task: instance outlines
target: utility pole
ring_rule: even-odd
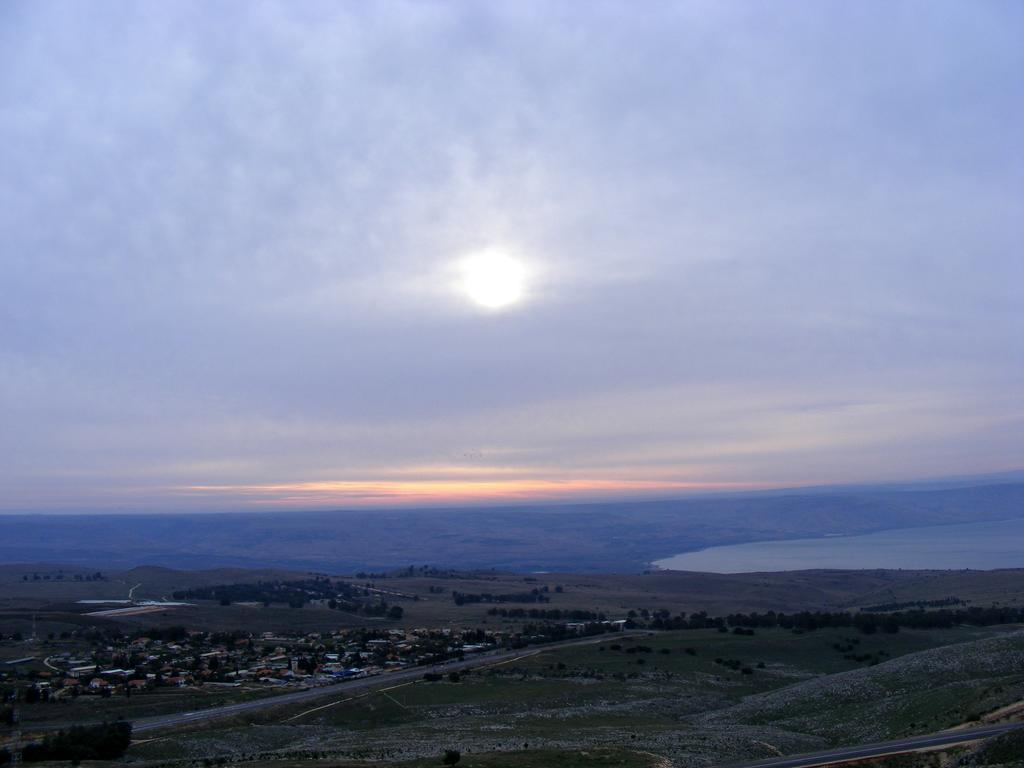
[[[8,746],[8,750],[10,754],[10,765],[20,765],[22,762],[22,752],[23,746],[21,738],[22,735],[20,727],[20,714],[18,708],[14,707],[12,713],[12,724],[11,741]]]
[[[10,765],[18,765],[22,764],[22,756],[21,731],[16,731],[12,734],[14,739],[10,746]]]

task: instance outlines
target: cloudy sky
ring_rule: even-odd
[[[141,2],[9,0],[0,4],[0,510],[242,509],[674,495],[685,491],[925,478],[1024,468],[1024,5],[1018,2],[757,2]]]

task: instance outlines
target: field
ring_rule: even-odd
[[[646,632],[630,639],[610,633],[588,647],[525,649],[518,659],[431,682],[420,679],[337,695],[299,704],[284,704],[165,731],[141,732],[125,759],[143,766],[212,761],[286,766],[313,756],[339,766],[370,760],[409,766],[438,765],[445,750],[459,750],[463,766],[539,765],[704,766],[929,732],[990,717],[1024,699],[1024,631],[1005,625],[866,633],[848,627],[799,632],[780,628],[756,629],[752,634],[706,629]],[[500,612],[537,610],[584,611],[614,619],[684,612],[847,611],[866,606],[952,599],[957,606],[1020,605],[1024,598],[1024,571],[822,571],[735,575],[659,572],[633,575],[529,574],[412,569],[385,575],[342,578],[367,590],[362,599],[403,607],[401,619],[356,615],[315,602],[296,609],[281,603],[226,604],[208,598],[144,615],[94,616],[98,607],[83,600],[169,598],[182,589],[310,578],[305,572],[222,570],[187,572],[151,567],[98,573],[57,566],[0,566],[0,663],[33,656],[16,666],[22,674],[51,676],[47,661],[62,654],[112,663],[109,632],[140,635],[197,630],[241,633],[261,645],[347,643],[330,634],[354,627],[398,631],[399,637],[463,628],[503,634],[521,632],[529,618]],[[190,684],[180,688],[157,687],[130,697],[89,695],[21,706],[22,727],[32,734],[75,723],[142,718],[279,695],[276,685],[249,679],[236,687]],[[545,602],[456,602],[455,595],[535,595]],[[176,654],[175,668],[190,669],[190,657],[217,644]],[[275,633],[289,634],[292,642],[272,638]]]
[[[133,596],[139,599],[168,599],[175,590],[219,584],[310,577],[308,572],[226,569],[183,571],[150,567],[105,573],[103,581],[77,582],[70,579],[81,569],[64,568],[65,580],[55,580],[62,569],[56,566],[0,565],[0,622],[3,631],[30,634],[34,614],[40,635],[86,625],[140,628],[181,625],[224,631],[239,629],[322,631],[368,624],[383,626],[475,626],[501,624],[503,620],[488,613],[491,608],[551,608],[600,612],[611,618],[624,618],[630,610],[706,611],[711,615],[756,611],[847,610],[881,603],[956,597],[968,605],[1024,605],[1024,570],[980,571],[813,571],[727,575],[662,571],[635,575],[581,574],[516,574],[492,572],[434,571],[367,579],[345,578],[381,591],[379,596],[404,609],[402,622],[355,616],[313,604],[297,610],[278,604],[268,606],[219,605],[214,601],[193,601],[197,604],[139,616],[116,619],[83,616],[101,607],[76,605],[78,599],[125,598],[130,588],[139,584]],[[518,593],[547,588],[543,605],[482,603],[455,605],[453,593]],[[31,580],[35,573],[50,579]]]
[[[561,768],[668,768],[666,761],[658,756],[648,752],[618,748],[598,748],[582,750],[560,750],[546,749],[513,751],[505,753],[473,754],[460,754],[459,768],[550,768],[555,765]],[[238,768],[303,768],[309,765],[308,761],[271,760],[254,763],[237,763]],[[443,764],[441,755],[436,757],[387,763],[392,768],[434,768]],[[366,768],[367,762],[341,762],[326,760],[316,763],[323,768]]]
[[[1024,697],[1024,634],[999,627],[852,637],[847,630],[823,630],[796,635],[782,630],[759,631],[752,637],[708,631],[665,632],[627,643],[606,642],[589,648],[544,652],[516,662],[462,676],[458,682],[412,683],[323,707],[281,708],[201,727],[134,746],[129,754],[136,760],[159,761],[182,755],[269,759],[287,754],[382,760],[432,759],[451,748],[466,754],[544,750],[589,751],[626,745],[670,759],[673,765],[699,765],[813,750],[863,737],[886,738],[944,728]],[[851,661],[839,649],[853,642],[868,661]]]

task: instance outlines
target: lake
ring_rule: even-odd
[[[899,529],[860,535],[756,542],[716,547],[681,554],[653,562],[655,566],[663,569],[727,573],[738,573],[831,568],[836,569],[968,569],[1024,568],[1024,518],[1004,521]]]

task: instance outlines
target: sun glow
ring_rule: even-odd
[[[232,504],[245,506],[294,507],[304,508],[350,506],[471,504],[519,501],[566,501],[596,499],[611,500],[620,496],[652,495],[661,496],[685,491],[734,490],[752,490],[753,484],[741,483],[578,478],[565,480],[496,477],[478,478],[350,480],[231,485],[194,485],[175,488],[174,492],[181,498],[230,500]]]
[[[478,306],[492,310],[504,309],[521,301],[525,293],[527,272],[523,263],[499,250],[489,249],[468,255],[460,264],[461,281],[460,285],[461,291]]]

